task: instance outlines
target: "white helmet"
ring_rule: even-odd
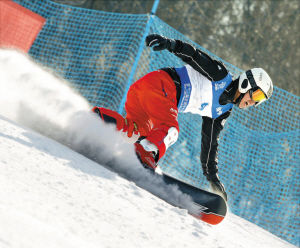
[[[261,68],[253,68],[253,69],[245,71],[240,75],[239,80],[238,90],[243,94],[244,94],[250,90],[250,89],[254,90],[258,88],[262,90],[268,100],[271,96],[273,91],[273,84],[271,79],[267,72]]]

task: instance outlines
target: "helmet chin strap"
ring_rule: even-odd
[[[238,98],[234,101],[234,105],[235,104],[238,106],[240,103],[245,94],[246,93],[241,93]]]

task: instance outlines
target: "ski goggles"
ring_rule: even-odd
[[[249,94],[250,92],[250,96],[252,100],[256,102],[255,106],[256,105],[257,105],[261,103],[267,99],[263,91],[260,88],[256,88],[258,89],[250,90]]]

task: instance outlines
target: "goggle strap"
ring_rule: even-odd
[[[235,104],[238,105],[239,105],[239,104],[244,96],[246,94],[242,93],[241,93],[239,97],[236,99]]]

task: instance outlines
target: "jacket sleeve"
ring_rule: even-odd
[[[168,50],[178,57],[191,66],[197,71],[206,77],[211,81],[218,81],[224,78],[228,73],[228,71],[224,65],[219,61],[212,59],[210,56],[189,44],[184,42],[180,40],[175,40],[175,44]]]
[[[218,165],[217,167],[218,161],[217,155],[218,153],[218,141],[220,133],[224,126],[226,120],[229,116],[231,112],[231,110],[215,119],[213,119],[209,117],[202,117],[203,121],[202,125],[202,129],[201,152],[200,159],[202,164],[203,174],[214,174],[218,172]]]

